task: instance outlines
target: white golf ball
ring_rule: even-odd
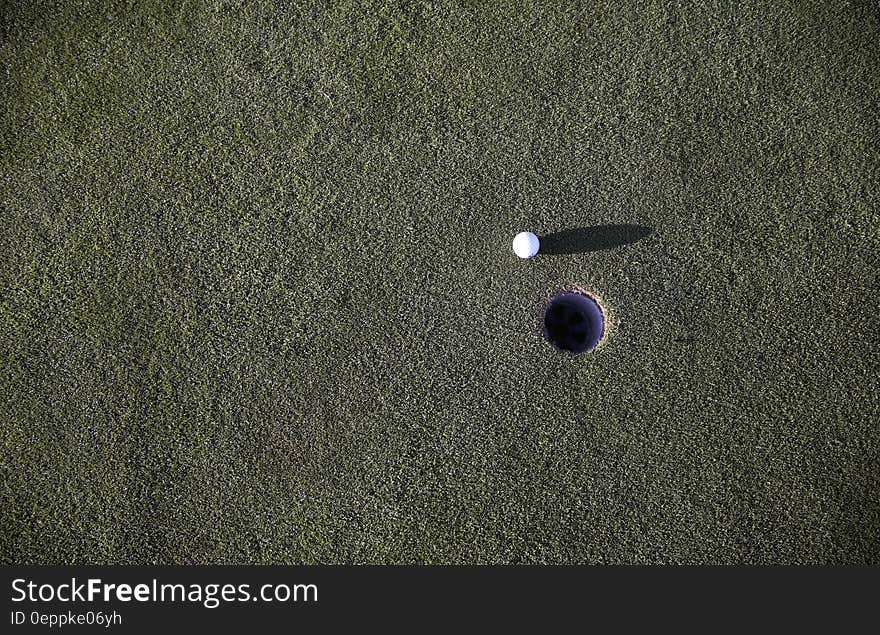
[[[521,258],[531,258],[538,253],[540,246],[539,238],[534,233],[526,231],[516,235],[513,240],[513,250],[516,255]]]

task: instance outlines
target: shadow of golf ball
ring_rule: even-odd
[[[593,298],[585,294],[573,292],[562,292],[553,297],[545,309],[544,324],[545,333],[550,342],[558,349],[576,354],[588,353],[597,346],[603,335],[605,327],[605,319],[602,309]]]

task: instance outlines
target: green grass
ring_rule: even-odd
[[[532,2],[294,3],[252,2],[73,2],[0,1],[0,560],[4,563],[208,563],[563,562],[880,563],[880,408],[877,343],[880,233],[880,11],[876,2],[728,2],[690,5]],[[539,331],[543,301],[571,284],[591,289],[605,301],[617,325],[600,351],[577,359],[553,351]],[[627,222],[654,228],[650,237],[620,248],[520,261],[509,250],[513,235],[524,228],[541,233]]]

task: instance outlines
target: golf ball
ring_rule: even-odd
[[[521,258],[531,258],[538,253],[540,246],[539,238],[534,233],[526,231],[516,235],[513,240],[513,250],[516,255]]]

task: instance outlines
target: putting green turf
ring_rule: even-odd
[[[878,394],[878,254],[880,243],[880,10],[876,2],[746,2],[653,4],[517,2],[334,3],[190,2],[1,2],[0,39],[0,397],[2,563],[97,563],[880,562],[880,398]],[[599,351],[576,359],[553,350],[540,333],[542,305],[558,288],[589,288],[606,302],[615,326]],[[647,238],[614,248],[517,260],[509,245],[516,231],[552,232],[624,223],[652,228]]]

